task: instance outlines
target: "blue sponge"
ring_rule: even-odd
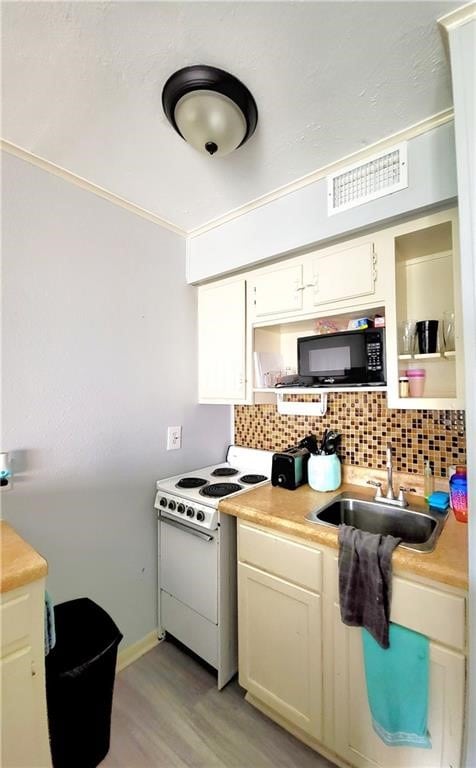
[[[444,511],[448,508],[449,504],[449,493],[440,491],[436,491],[431,494],[428,500],[429,506]]]

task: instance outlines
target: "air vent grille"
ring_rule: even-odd
[[[328,215],[340,212],[402,189],[408,186],[407,157],[407,144],[405,142],[382,153],[374,156],[362,163],[352,165],[342,169],[337,173],[327,177],[328,189]]]

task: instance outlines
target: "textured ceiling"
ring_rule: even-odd
[[[346,155],[451,106],[450,74],[436,19],[462,3],[422,1],[417,2],[3,2],[3,40],[2,137],[188,230],[200,225]],[[161,110],[161,89],[168,76],[177,69],[195,63],[206,63],[228,70],[240,78],[252,91],[260,111],[257,131],[249,142],[226,158],[210,158],[197,153],[172,130]]]

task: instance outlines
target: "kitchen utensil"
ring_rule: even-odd
[[[399,323],[399,350],[400,354],[410,355],[414,353],[415,342],[416,322],[412,320],[407,320]]]
[[[271,482],[273,486],[278,486],[290,490],[294,490],[299,486],[307,482],[307,467],[310,454],[306,448],[292,447],[281,453],[274,453],[272,459],[272,465]]]
[[[409,383],[409,391],[410,397],[419,397],[423,396],[425,381],[426,373],[424,369],[408,369],[406,373]]]
[[[425,354],[434,353],[437,351],[438,331],[439,320],[425,320],[416,322],[416,327],[418,342],[418,346],[420,354]]]
[[[317,437],[313,434],[309,434],[298,443],[298,447],[302,448],[306,448],[311,454],[317,454],[318,452]]]
[[[341,485],[341,464],[337,455],[334,453],[329,455],[310,455],[308,465],[308,484],[315,490],[323,492],[335,490]]]
[[[445,351],[455,351],[455,337],[454,312],[444,312],[442,326],[443,324],[443,342]]]
[[[319,453],[321,454],[325,453],[325,447],[328,431],[328,429],[327,428],[324,432],[322,440],[320,445],[320,449]]]

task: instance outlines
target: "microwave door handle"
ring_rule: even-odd
[[[192,528],[184,524],[175,521],[165,517],[161,515],[161,522],[176,528],[186,533],[197,537],[205,541],[213,541],[213,536],[203,533]]]

